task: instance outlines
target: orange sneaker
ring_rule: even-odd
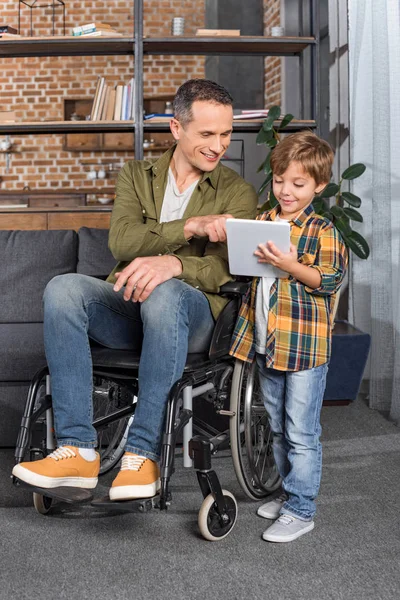
[[[96,459],[92,461],[87,461],[80,455],[78,447],[67,446],[59,448],[43,459],[36,461],[20,463],[14,466],[12,474],[19,479],[31,485],[47,489],[63,486],[67,486],[92,489],[96,487],[98,479],[98,475],[100,467],[100,456],[96,451]]]
[[[110,500],[126,500],[138,498],[148,498],[156,495],[160,488],[160,474],[158,464],[150,459],[126,452],[122,459],[121,470],[113,482],[109,492]]]

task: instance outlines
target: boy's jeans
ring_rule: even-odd
[[[322,466],[322,447],[319,439],[321,434],[320,415],[325,388],[328,363],[311,369],[296,372],[280,371],[265,367],[265,356],[257,353],[256,358],[258,367],[261,390],[273,435],[273,452],[278,471],[282,479],[283,488],[289,496],[281,510],[281,514],[289,514],[305,521],[312,520],[316,510],[315,501],[319,490]]]
[[[44,296],[44,327],[45,349],[51,377],[55,427],[58,445],[70,445],[86,448],[97,447],[96,431],[92,426],[92,365],[89,338],[109,348],[141,350],[139,373],[139,394],[135,418],[127,439],[126,450],[157,460],[159,458],[165,410],[169,392],[172,386],[182,375],[188,352],[201,352],[208,349],[214,326],[214,322],[207,299],[202,292],[177,279],[172,279],[156,287],[147,300],[142,303],[126,302],[123,298],[123,290],[114,293],[112,284],[80,274],[69,274],[56,277],[47,285]]]

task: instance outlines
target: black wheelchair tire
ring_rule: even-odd
[[[230,435],[232,456],[234,468],[237,478],[244,492],[250,499],[259,500],[269,495],[280,486],[280,478],[275,465],[272,452],[272,436],[268,421],[268,417],[258,391],[257,362],[249,363],[237,360],[233,371],[230,401],[230,409],[234,414],[230,420]]]

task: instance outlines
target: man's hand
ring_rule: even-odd
[[[184,234],[186,239],[189,239],[194,236],[201,237],[208,237],[211,242],[224,242],[226,239],[226,218],[232,218],[232,215],[228,214],[223,214],[221,215],[211,215],[188,218],[184,226]]]
[[[117,292],[121,290],[124,285],[126,286],[123,296],[125,301],[142,302],[148,298],[156,286],[174,277],[179,276],[182,272],[182,263],[177,257],[170,255],[163,256],[141,257],[136,258],[120,272],[115,274],[117,279],[113,289]]]
[[[259,244],[257,250],[253,253],[259,257],[258,263],[267,263],[279,268],[291,274],[294,267],[298,262],[297,249],[295,245],[291,244],[289,253],[282,253],[273,242],[270,241],[265,244]]]

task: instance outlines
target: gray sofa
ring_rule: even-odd
[[[0,255],[2,263],[0,270],[0,413],[0,447],[14,446],[30,380],[36,371],[45,365],[43,338],[43,318],[42,297],[45,286],[56,275],[75,272],[93,276],[103,276],[108,274],[116,263],[108,248],[108,230],[81,228],[78,233],[74,231],[0,231]]]

